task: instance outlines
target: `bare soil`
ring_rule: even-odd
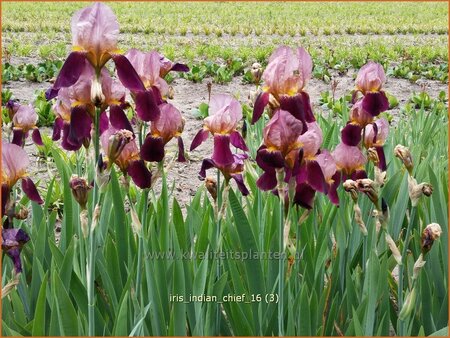
[[[189,155],[189,161],[185,163],[175,162],[168,172],[169,189],[174,184],[174,194],[183,209],[189,202],[203,182],[199,180],[198,175],[202,160],[211,156],[212,146],[212,140],[210,139]],[[208,95],[207,84],[211,79],[206,79],[201,83],[196,83],[177,77],[172,83],[176,97],[171,101],[182,113],[186,121],[183,137],[186,150],[189,150],[190,143],[197,132],[202,126],[202,121],[195,118],[193,112],[203,102],[208,102]],[[447,85],[436,81],[423,81],[416,83],[401,79],[389,78],[385,86],[385,90],[397,98],[400,106],[404,105],[410,98],[413,93],[421,91],[423,85],[432,98],[436,98],[441,90],[448,94]],[[7,83],[2,86],[11,90],[14,97],[24,103],[34,101],[35,91],[47,89],[51,83],[33,83],[25,81]],[[250,85],[243,85],[241,77],[235,77],[231,83],[222,85],[212,84],[212,95],[219,93],[227,93],[235,96],[243,103],[249,103],[249,96],[254,87]],[[320,93],[331,90],[330,84],[314,79],[308,83],[307,88],[311,98],[315,114],[327,114],[326,110],[319,105]],[[30,141],[25,148],[33,160],[30,170],[31,175],[46,180],[54,173],[49,172],[47,164],[38,164],[37,150]],[[354,73],[350,72],[344,76],[333,75],[338,82],[335,97],[338,98],[350,92],[354,86]],[[177,150],[176,142],[172,141],[166,147],[168,159],[173,157]],[[395,118],[399,118],[399,108],[389,111]],[[51,128],[43,128],[43,133],[51,135]],[[158,192],[160,184],[156,184],[155,190]],[[215,172],[211,171],[211,177]]]

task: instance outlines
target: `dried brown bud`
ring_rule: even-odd
[[[428,197],[432,195],[433,189],[433,188],[430,183],[423,182],[419,184],[417,182],[412,176],[408,176],[408,190],[412,205],[413,206],[417,206],[418,203],[421,196],[424,195]]]
[[[359,179],[356,181],[357,185],[359,191],[365,193],[378,209],[378,200],[379,202],[378,193],[378,188],[373,180],[367,178],[365,179]]]
[[[80,212],[80,224],[82,232],[84,238],[87,238],[88,236],[88,223],[89,221],[87,209],[84,210]]]
[[[402,145],[398,144],[394,149],[394,153],[396,157],[400,158],[407,169],[410,175],[412,174],[413,166],[413,162],[410,150],[406,147]]]
[[[70,180],[69,184],[73,195],[75,199],[83,210],[86,209],[86,205],[88,198],[88,193],[92,188],[92,186],[88,184],[87,180],[76,175],[73,175]]]
[[[372,147],[368,149],[368,159],[374,163],[376,165],[378,165],[379,161],[379,157],[377,152],[375,148],[373,147]]]
[[[109,167],[113,164],[120,155],[125,146],[131,141],[133,140],[134,136],[132,132],[125,129],[123,129],[118,131],[114,134],[110,136],[108,146],[108,152],[107,156],[109,160]]]
[[[209,177],[208,176],[205,180],[205,185],[207,189],[214,201],[218,200],[217,199],[217,185],[215,180]]]
[[[255,84],[259,84],[263,72],[262,69],[261,65],[258,63],[253,63],[252,67],[250,71],[251,75],[252,75],[252,79]]]
[[[16,212],[14,216],[16,219],[23,220],[27,219],[29,212],[29,210],[23,206],[22,205],[20,209],[17,213]]]
[[[175,94],[174,90],[172,86],[170,86],[168,87],[167,98],[169,99],[173,99],[174,97],[174,92]]]
[[[356,202],[358,198],[358,187],[356,182],[352,180],[346,180],[343,184],[344,190],[349,193],[354,201]]]
[[[440,236],[442,232],[442,230],[439,224],[435,223],[430,223],[424,230],[421,237],[422,241],[421,245],[422,249],[422,253],[425,254],[429,251],[430,251],[433,244],[435,240],[437,240]]]

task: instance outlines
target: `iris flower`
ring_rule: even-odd
[[[170,60],[163,55],[159,54],[160,67],[160,71],[159,75],[162,79],[163,78],[171,71],[182,72],[187,72],[189,71],[189,67],[187,65],[179,63],[175,63]]]
[[[263,131],[264,142],[262,146],[258,149],[256,159],[258,165],[262,168],[264,172],[257,182],[258,187],[263,190],[271,190],[275,188],[277,184],[276,170],[284,168],[288,177],[295,176],[303,156],[301,149],[302,144],[299,138],[304,129],[302,122],[286,111],[281,110],[277,110]]]
[[[271,108],[275,110],[278,108],[287,111],[304,123],[314,122],[315,120],[311,107],[309,95],[304,90],[304,88],[311,77],[312,69],[312,59],[305,49],[301,47],[294,50],[286,46],[281,46],[269,57],[269,63],[262,76],[264,82],[263,91],[257,98],[254,105],[252,123],[255,123],[261,116],[266,106],[270,104]]]
[[[368,149],[372,147],[376,150],[379,159],[378,166],[384,172],[387,168],[386,160],[383,148],[383,146],[388,136],[389,130],[389,124],[387,120],[383,118],[375,120],[375,123],[367,125],[365,128],[364,137],[364,146]]]
[[[361,93],[364,95],[361,104],[362,109],[373,116],[378,116],[381,112],[386,111],[389,107],[389,103],[386,95],[382,88],[386,80],[386,77],[382,66],[380,64],[370,61],[359,70],[356,80],[356,88],[354,95]]]
[[[205,179],[206,170],[214,167],[220,170],[224,176],[227,182],[233,177],[243,195],[247,195],[249,193],[244,184],[242,173],[244,166],[244,161],[248,156],[245,154],[233,154],[230,148],[230,144],[244,151],[248,151],[245,141],[237,130],[238,123],[242,118],[242,108],[239,102],[229,95],[222,94],[213,96],[210,101],[209,110],[209,116],[205,118],[203,127],[194,138],[190,148],[191,151],[195,149],[203,142],[207,139],[210,133],[213,135],[214,143],[213,156],[209,159],[204,159],[199,175]]]
[[[22,272],[22,263],[20,257],[20,253],[23,247],[30,239],[26,232],[21,229],[17,229],[9,228],[8,229],[2,228],[2,250],[12,259],[16,274]]]
[[[35,144],[39,145],[43,145],[42,139],[38,128],[36,125],[38,121],[38,116],[35,111],[32,105],[21,105],[17,103],[13,103],[11,106],[13,126],[13,138],[12,143],[17,145],[23,147],[30,131],[32,130],[32,139]]]
[[[58,98],[55,104],[54,109],[57,115],[54,126],[53,135],[53,140],[58,140],[61,136],[62,131],[62,145],[65,150],[77,150],[84,144],[88,144],[91,136],[91,132],[95,111],[95,105],[92,99],[92,79],[94,72],[91,66],[85,61],[85,66],[76,83],[69,87],[61,88],[58,94]],[[124,87],[118,82],[113,80],[106,69],[102,69],[100,80],[101,89],[103,97],[101,106],[100,125],[100,134],[107,128],[108,120],[106,110],[109,106],[109,119],[112,125],[118,129],[127,129],[132,131],[132,127],[123,110],[128,105],[125,101],[126,91]]]
[[[135,139],[128,130],[118,130],[111,126],[100,136],[100,138],[102,147],[107,157],[107,166],[111,166],[114,162],[118,166],[124,175],[129,175],[135,184],[142,189],[149,188],[151,185],[151,174],[140,156],[139,150]]]
[[[358,146],[352,146],[341,142],[337,146],[332,153],[332,155],[335,161],[338,172],[339,170],[343,175],[343,180],[350,179],[355,180],[367,177],[364,167],[367,161],[366,157],[364,155],[361,150]]]
[[[176,137],[178,141],[179,152],[178,157],[178,161],[183,162],[185,161],[184,152],[184,146],[181,134],[184,128],[185,121],[178,110],[172,104],[164,103],[160,105],[161,114],[157,120],[151,122],[150,132],[148,133],[142,146],[140,153],[143,160],[148,161],[158,162],[162,161],[165,155],[164,146],[172,139]]]
[[[132,92],[135,101],[137,115],[146,117],[150,120],[156,119],[160,112],[155,98],[152,92],[147,91],[135,70],[127,58],[119,52],[117,44],[119,32],[119,27],[117,19],[110,7],[102,3],[97,3],[83,9],[74,14],[71,25],[73,50],[66,60],[53,86],[46,94],[48,100],[57,96],[60,89],[72,86],[78,81],[84,70],[86,59],[94,71],[92,83],[94,89],[92,97],[98,99],[103,94],[99,91],[103,66],[111,59],[114,61],[118,78],[126,88]]]
[[[2,146],[2,216],[5,215],[6,206],[10,199],[10,195],[13,187],[20,179],[23,192],[27,195],[29,199],[42,205],[43,201],[39,194],[35,185],[31,179],[27,175],[27,169],[30,165],[27,153],[19,146],[15,144],[5,143]]]

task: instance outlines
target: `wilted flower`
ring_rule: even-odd
[[[210,177],[206,177],[205,181],[205,185],[209,193],[213,199],[215,201],[217,198],[217,182],[213,179]]]
[[[39,130],[36,125],[38,121],[38,116],[35,111],[32,105],[22,105],[15,103],[12,108],[13,114],[12,113],[13,131],[13,138],[12,143],[17,145],[23,147],[25,143],[25,139],[27,138],[29,131],[33,130],[32,135],[33,142],[38,145],[43,145],[42,139]]]
[[[164,103],[160,105],[161,114],[158,119],[152,122],[149,133],[148,133],[142,146],[140,154],[143,160],[148,161],[158,162],[162,161],[165,155],[164,147],[171,139],[175,137],[178,139],[179,152],[178,161],[185,162],[184,151],[184,145],[181,136],[182,130],[183,132],[185,122],[179,110],[171,104],[167,103]]]
[[[303,47],[294,50],[286,46],[281,46],[269,57],[269,62],[262,76],[264,82],[263,91],[257,98],[254,105],[252,123],[255,123],[261,116],[264,111],[265,106],[269,104],[274,111],[279,108],[288,112],[304,123],[315,121],[310,102],[309,96],[303,89],[311,77],[312,69],[312,59]]]
[[[370,61],[359,70],[356,80],[356,89],[355,93],[360,92],[364,95],[361,104],[362,109],[373,116],[376,116],[389,108],[389,103],[386,95],[384,91],[382,91],[382,87],[386,80],[386,77],[383,68],[380,64]]]
[[[2,231],[2,250],[12,259],[16,273],[22,272],[22,263],[20,257],[20,253],[22,249],[23,245],[25,245],[30,239],[28,235],[21,229],[15,229],[11,228],[7,229],[3,228]]]
[[[87,181],[85,178],[80,177],[76,175],[73,175],[70,180],[69,183],[70,189],[71,187],[72,194],[81,207],[81,209],[86,209],[86,205],[88,200],[88,194],[92,187]]]
[[[116,163],[124,175],[128,174],[136,185],[142,189],[149,188],[151,185],[151,174],[140,156],[138,147],[135,138],[130,139],[130,135],[127,130],[118,130],[111,126],[101,135],[100,139],[103,150],[107,156],[107,163],[108,161],[107,167],[112,165],[112,163]]]
[[[366,174],[364,168],[364,166],[367,160],[361,151],[357,146],[350,146],[340,142],[332,153],[332,155],[336,163],[337,169],[343,173],[345,179],[350,177],[354,180],[360,178],[365,178]]]
[[[429,251],[430,251],[433,244],[440,236],[442,234],[442,230],[439,224],[435,223],[430,223],[424,230],[421,238],[422,242],[421,243],[422,253],[425,254]]]
[[[22,148],[14,144],[4,143],[2,146],[2,215],[4,215],[6,205],[9,200],[12,188],[17,182],[20,179],[22,183],[22,190],[29,198],[31,200],[42,205],[43,202],[34,183],[27,175],[27,170],[29,166],[29,161],[28,156]]]
[[[412,206],[417,206],[421,196],[424,195],[428,197],[432,195],[433,191],[433,188],[431,184],[424,182],[423,182],[419,184],[417,183],[416,179],[409,175],[408,176],[408,191]]]
[[[402,161],[404,165],[407,169],[410,175],[412,174],[413,167],[414,167],[412,158],[410,150],[406,147],[402,145],[398,144],[394,149],[394,155],[402,160]]]
[[[356,181],[358,189],[360,192],[365,193],[378,209],[379,204],[378,187],[373,180],[372,180],[368,178],[363,178],[365,179],[359,179]]]

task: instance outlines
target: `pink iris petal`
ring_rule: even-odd
[[[21,105],[17,110],[15,114],[14,113],[13,121],[14,127],[20,128],[21,129],[25,132],[29,131],[35,127],[38,120],[38,116],[35,111],[32,105]]]
[[[373,121],[373,115],[362,109],[362,99],[359,99],[353,106],[350,112],[350,120],[363,128],[367,125]]]
[[[105,102],[107,105],[116,104],[120,102],[124,102],[126,95],[126,90],[124,86],[118,81],[112,78],[109,73],[107,69],[103,68],[101,74],[101,80],[102,92],[105,97]]]
[[[320,148],[323,141],[323,134],[317,122],[307,123],[308,130],[304,133],[298,137],[298,141],[302,144],[304,158],[311,158],[315,156]]]
[[[372,61],[370,61],[360,69],[357,76],[356,81],[356,87],[364,93],[374,91],[379,91],[385,82],[386,78],[383,67],[379,64]]]
[[[365,128],[365,134],[364,143],[367,149],[375,145],[383,145],[388,137],[389,131],[389,122],[384,118],[380,118],[375,121],[375,123],[367,125]],[[374,125],[376,126],[374,129]]]
[[[156,134],[162,137],[165,143],[169,142],[172,138],[176,136],[179,132],[183,130],[184,122],[182,116],[180,112],[176,107],[168,103],[164,103],[159,106],[161,113],[158,119],[152,122],[151,127],[151,133]]]
[[[212,134],[229,134],[236,129],[239,122],[243,117],[242,112],[242,108],[239,102],[231,96],[226,94],[220,94],[212,96],[209,106],[209,116],[204,119],[205,126],[210,130]]]
[[[273,53],[269,59],[269,63],[262,76],[266,86],[268,87],[268,91],[275,94],[286,94],[291,95],[302,90],[311,77],[312,67],[312,61],[310,55],[301,47],[294,51],[290,48],[286,46],[281,46]]]
[[[337,169],[342,170],[345,174],[349,175],[357,170],[363,169],[363,167],[367,160],[359,148],[355,146],[349,146],[341,142],[335,149],[332,153],[332,155],[336,163]]]
[[[263,130],[264,143],[269,149],[272,148],[279,150],[285,156],[292,150],[297,148],[300,146],[297,140],[303,130],[303,123],[284,110],[278,110]]]
[[[147,89],[153,86],[157,85],[158,81],[160,78],[160,56],[156,51],[152,51],[148,53],[142,52],[136,49],[130,49],[125,55],[132,65],[136,71],[144,85]]]
[[[187,72],[189,71],[189,67],[187,65],[173,62],[164,56],[158,53],[160,62],[160,72],[159,77],[164,78],[167,74],[167,73],[171,71],[182,72]]]
[[[28,156],[26,152],[21,147],[14,144],[6,143],[2,143],[2,171],[3,181],[8,184],[9,187],[12,187],[18,180],[26,175],[26,171],[30,164]]]
[[[337,170],[336,165],[336,163],[332,155],[327,150],[323,150],[320,154],[316,156],[316,160],[317,162],[320,166],[324,176],[327,181],[329,181],[335,174]]]
[[[102,3],[96,3],[91,6],[85,8],[75,13],[72,19],[71,25],[72,35],[72,44],[76,47],[80,47],[87,53],[93,66],[100,69],[108,59],[107,54],[116,51],[119,32],[119,27],[117,19],[110,7]]]
[[[244,151],[248,151],[249,150],[247,146],[246,145],[245,141],[241,135],[238,131],[233,131],[230,135],[230,139],[231,143],[234,147],[238,148]]]

